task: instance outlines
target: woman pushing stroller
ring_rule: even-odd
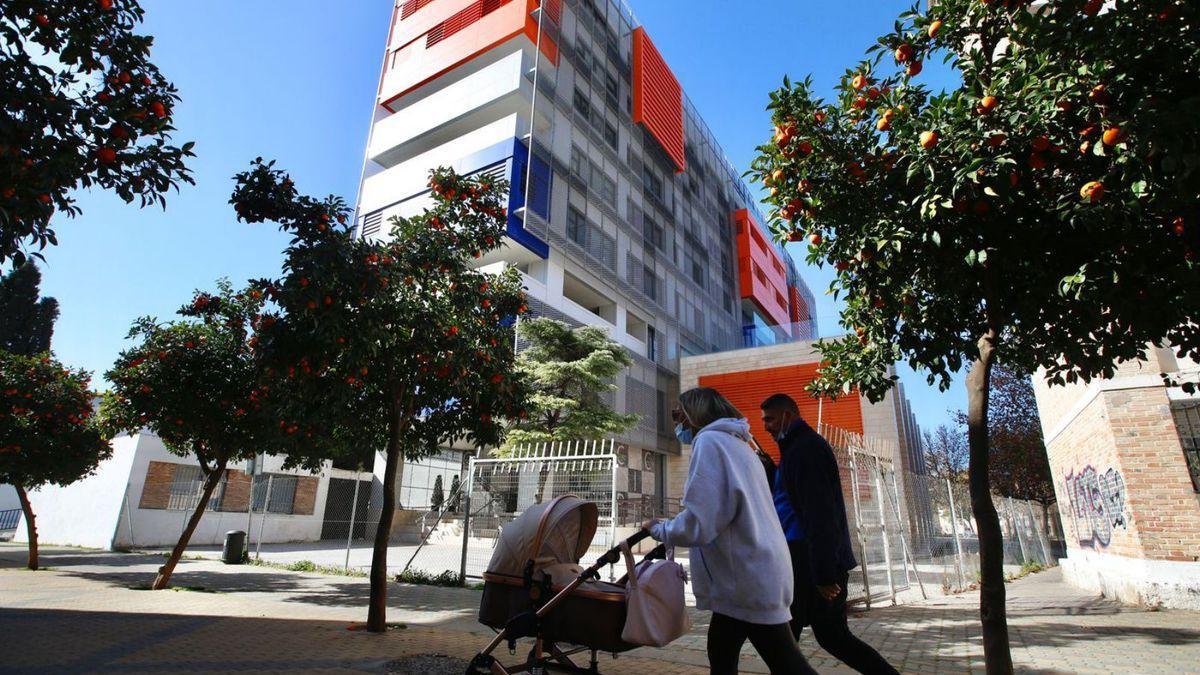
[[[742,414],[715,389],[699,387],[682,393],[673,412],[678,440],[693,447],[682,502],[683,510],[671,520],[648,520],[644,525],[653,538],[670,546],[690,546],[690,574],[698,608],[713,613],[706,639],[711,672],[715,675],[737,674],[740,649],[748,638],[774,675],[815,673],[799,650],[789,626],[793,589],[793,575],[788,547],[760,461],[749,443],[749,425]]]

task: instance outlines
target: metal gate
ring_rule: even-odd
[[[596,504],[599,511],[598,529],[586,559],[598,556],[616,543],[616,473],[618,466],[615,440],[546,443],[517,448],[509,457],[471,460],[466,485],[461,570],[464,577],[480,578],[485,570],[504,527],[530,507],[561,495],[572,494]]]

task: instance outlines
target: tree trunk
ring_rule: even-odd
[[[980,357],[972,366],[966,381],[968,397],[969,485],[971,501],[979,541],[981,576],[980,611],[986,668],[988,675],[1007,675],[1013,672],[1006,615],[1006,593],[1003,570],[1003,540],[998,515],[991,498],[988,470],[989,451],[988,412],[991,373],[997,332],[992,328],[978,342]]]
[[[21,484],[15,484],[14,486],[17,492],[22,508],[26,524],[28,539],[28,569],[35,571],[39,569],[39,560],[37,534],[35,515],[26,492]]]
[[[227,459],[221,459],[214,470],[206,477],[201,496],[197,506],[169,557],[166,563],[160,568],[151,588],[156,591],[166,588],[172,574],[187,547],[191,537],[203,516],[212,494],[223,476],[227,463]]]
[[[387,554],[395,507],[396,477],[402,456],[401,449],[401,436],[404,425],[404,417],[398,402],[390,426],[390,430],[383,481],[383,492],[380,517],[375,537],[370,575],[370,590],[367,629],[372,632],[385,632],[387,624],[386,618],[387,602]]]

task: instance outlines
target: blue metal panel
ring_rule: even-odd
[[[514,138],[510,178],[510,191],[508,233],[510,237],[544,259],[549,258],[549,246],[539,238],[526,230],[522,219],[514,213],[524,205],[525,187],[529,153],[523,142]],[[549,218],[552,183],[552,173],[549,166],[534,154],[532,166],[532,170],[528,172],[532,188],[529,192],[531,197],[530,210],[545,219]]]
[[[509,237],[543,259],[549,258],[549,246],[537,236],[527,231],[521,218],[513,213],[523,205],[525,175],[528,152],[525,146],[519,139],[510,138],[484,149],[458,159],[450,164],[450,168],[460,175],[468,176],[495,169],[503,164],[503,174],[510,184],[510,191],[506,232]],[[534,212],[545,218],[549,217],[550,194],[552,173],[548,165],[535,156],[532,177],[534,188],[532,198]],[[419,193],[407,196],[385,207],[387,208],[421,195],[428,194],[428,189]]]

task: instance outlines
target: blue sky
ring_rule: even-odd
[[[354,200],[390,12],[390,0],[222,0],[200,3],[171,0],[143,0],[148,15],[142,31],[155,36],[154,60],[179,89],[184,101],[175,108],[178,141],[195,140],[197,157],[191,163],[197,183],[170,197],[167,210],[138,210],[102,193],[81,193],[82,217],[55,222],[62,245],[45,252],[43,292],[62,303],[53,347],[62,360],[102,375],[122,349],[129,326],[140,315],[168,317],[199,288],[210,288],[220,276],[236,282],[277,273],[286,238],[268,225],[239,225],[227,203],[234,175],[257,156],[273,158],[294,175],[301,190],[314,194],[335,193]],[[631,5],[733,162],[744,170],[754,156],[754,148],[769,136],[768,93],[787,74],[797,79],[811,73],[819,89],[827,90],[909,3],[890,0],[843,0],[836,2],[777,0],[731,3],[726,0],[632,0]],[[949,419],[948,410],[965,406],[961,386],[941,394],[903,366],[901,374],[922,426],[930,428]],[[825,294],[832,271],[801,267],[818,300],[817,314],[825,335],[837,333],[837,309]],[[932,86],[947,75],[926,69]],[[793,244],[793,256],[803,265],[804,251]]]

